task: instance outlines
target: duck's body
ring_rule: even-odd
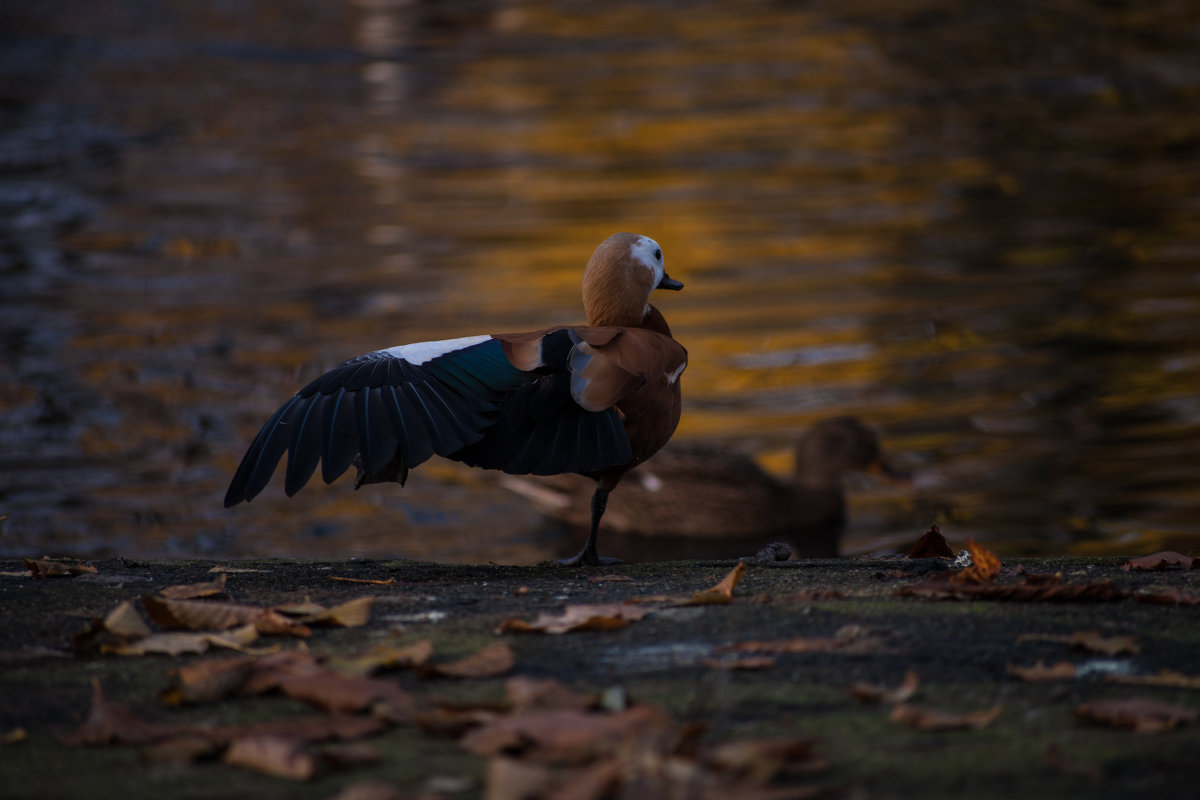
[[[393,480],[403,485],[409,470],[436,454],[478,467],[514,474],[551,475],[576,472],[595,480],[587,545],[569,564],[600,563],[595,542],[608,495],[628,470],[650,457],[669,440],[679,421],[681,402],[679,377],[686,365],[686,350],[672,339],[663,315],[646,301],[654,288],[679,289],[683,285],[665,275],[660,247],[653,240],[633,234],[614,234],[596,250],[584,271],[583,297],[590,324],[511,334],[493,334],[399,346],[358,356],[311,382],[270,418],[247,451],[225,495],[226,507],[254,498],[267,484],[285,450],[289,454],[284,487],[289,496],[302,489],[320,462],[323,480],[329,484],[354,464],[359,468],[356,486]]]
[[[607,531],[629,537],[671,544],[660,548],[668,555],[729,555],[769,541],[784,540],[796,556],[825,557],[838,555],[838,541],[847,521],[843,477],[849,471],[886,471],[877,435],[855,418],[845,417],[821,421],[799,438],[796,449],[794,476],[784,481],[764,471],[751,457],[709,444],[694,442],[674,443],[628,474],[619,495],[614,495],[605,518]],[[574,526],[584,521],[575,507],[586,487],[566,475],[542,481],[510,480],[505,485],[532,500],[543,514]]]

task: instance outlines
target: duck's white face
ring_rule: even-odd
[[[648,268],[654,277],[650,287],[657,287],[663,279],[665,272],[664,260],[661,248],[657,242],[645,236],[639,236],[631,246],[631,254],[635,260]]]

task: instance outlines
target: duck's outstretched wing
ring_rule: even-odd
[[[358,356],[318,378],[298,392],[269,419],[250,446],[232,480],[224,500],[226,507],[255,498],[266,486],[284,452],[289,453],[284,490],[290,497],[304,486],[320,463],[323,481],[330,483],[356,463],[360,472],[356,485],[392,480],[403,483],[408,471],[436,454],[476,466],[516,473],[548,474],[597,470],[630,460],[630,445],[617,412],[611,408],[589,412],[572,400],[569,364],[573,344],[569,328],[509,336],[521,340],[518,346],[489,335],[395,347]]]
[[[401,475],[436,454],[449,455],[480,439],[495,418],[502,397],[531,379],[507,360],[500,342],[487,335],[389,348],[359,356],[320,376],[298,392],[269,419],[250,446],[232,480],[224,500],[227,507],[253,498],[264,489],[284,452],[289,452],[284,489],[290,497],[305,485],[320,462],[322,479],[328,484],[344,473],[357,458],[361,472],[374,476],[390,464]]]

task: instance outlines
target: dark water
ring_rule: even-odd
[[[897,463],[915,476],[911,489],[857,482],[851,487],[851,551],[886,550],[938,521],[948,534],[995,541],[1003,552],[1135,552],[1200,546],[1200,8],[1189,2],[842,3],[314,2],[169,3],[53,0],[0,10],[0,475],[0,552],[148,555],[393,555],[454,561],[537,561],[560,545],[530,509],[487,475],[428,462],[405,487],[312,486],[290,501],[276,485],[250,506],[221,510],[222,490],[259,423],[303,382],[349,356],[395,343],[579,321],[578,275],[593,247],[610,233],[629,229],[656,237],[686,290],[659,303],[691,355],[680,436],[724,439],[782,472],[794,433],[826,415],[856,413],[877,427]]]

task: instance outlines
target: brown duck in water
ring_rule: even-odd
[[[885,461],[877,434],[854,417],[840,417],[822,421],[800,436],[796,446],[794,476],[786,481],[765,472],[751,457],[701,442],[673,443],[625,476],[621,492],[611,496],[604,518],[609,546],[638,553],[641,558],[741,557],[770,542],[784,541],[796,557],[830,557],[838,555],[838,541],[847,521],[843,477],[850,472],[865,472],[885,476],[895,475]],[[588,524],[585,499],[593,487],[579,476],[564,475],[543,479],[505,479],[504,486],[532,500],[541,513],[574,527]]]

